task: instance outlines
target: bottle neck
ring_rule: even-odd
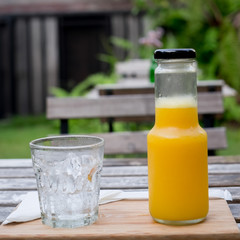
[[[180,128],[190,128],[197,127],[198,125],[198,119],[197,104],[195,100],[195,99],[190,96],[185,96],[187,97],[178,97],[166,98],[156,99],[155,107],[155,126],[161,128],[171,127]]]
[[[167,97],[184,96],[192,95],[196,100],[197,92],[197,67],[195,59],[172,59],[170,60],[158,60],[158,66],[155,71],[155,98]]]
[[[197,102],[197,88],[196,71],[197,73],[196,61],[193,59],[173,59],[169,60],[158,60],[158,66],[155,72],[155,82],[156,114],[155,125],[158,127],[173,127],[184,128],[195,127],[198,125]]]

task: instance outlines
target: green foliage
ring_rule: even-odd
[[[240,70],[239,72],[240,64],[240,39],[237,39],[236,33],[228,21],[225,21],[221,28],[221,32],[222,40],[219,44],[219,50],[217,55],[218,57],[218,68],[219,66],[218,72],[220,76],[223,76],[223,79],[240,93]]]
[[[121,48],[126,50],[130,50],[133,46],[133,44],[129,41],[125,39],[113,36],[110,38],[110,42],[114,45]]]
[[[109,64],[110,70],[109,70],[111,73],[114,72],[115,68],[115,65],[117,61],[117,59],[114,55],[110,54],[102,54],[104,53],[98,55],[98,59],[101,61]]]
[[[15,116],[9,119],[0,120],[0,150],[0,158],[31,158],[30,153],[29,142],[37,138],[46,137],[50,135],[55,135],[59,134],[60,129],[60,125],[58,120],[47,120],[45,116]],[[86,134],[91,133],[104,132],[108,131],[108,127],[107,123],[103,123],[98,119],[69,119],[70,129],[70,133]]]
[[[118,77],[114,74],[108,75],[110,76],[101,73],[97,73],[97,74],[90,75],[88,78],[78,84],[69,92],[61,88],[55,87],[54,87],[50,90],[53,95],[57,97],[72,97],[83,96],[93,87],[98,84],[102,84],[115,83],[117,78]]]
[[[139,45],[138,54],[141,59],[150,59],[154,56],[153,55],[155,48],[151,46],[147,46],[141,45],[140,47]]]
[[[165,32],[163,38],[164,48],[192,48],[196,49],[198,63],[202,73],[201,78],[206,79],[220,78],[225,80],[225,82],[240,92],[240,73],[239,69],[240,65],[240,26],[239,22],[240,14],[240,1],[232,0],[196,0],[192,1],[186,0],[135,0],[136,6],[134,12],[145,11],[152,20],[153,24],[152,28],[163,27]]]
[[[235,122],[240,123],[240,106],[237,102],[237,101],[236,97],[226,97],[224,100],[224,120],[227,121]]]
[[[105,50],[108,53],[104,54],[99,54],[98,57],[100,61],[108,63],[110,67],[110,73],[114,73],[115,69],[115,65],[119,60],[115,55],[113,46],[117,47],[121,49],[126,50],[126,52],[130,52],[129,50],[133,49],[134,48],[133,44],[129,41],[125,39],[113,36],[111,37],[110,37],[109,41],[103,41],[103,43]],[[125,60],[129,58],[127,55],[125,58]]]
[[[55,121],[48,121],[45,116],[15,116],[9,119],[5,119],[0,121],[0,150],[1,148],[0,154],[0,158],[30,158],[30,153],[29,142],[37,138],[45,137],[51,134],[57,134],[60,128],[56,128]]]
[[[91,75],[89,77],[82,82],[77,85],[69,92],[61,88],[59,88],[55,87],[51,89],[51,93],[56,97],[74,97],[83,96],[89,92],[89,90],[98,84],[105,84],[112,83],[116,82],[117,77],[115,74],[107,75],[99,73]],[[104,124],[99,121],[101,120],[95,119],[70,119],[69,122],[69,128],[71,132],[69,133],[79,133],[84,134],[82,133],[98,132],[102,132],[107,131],[108,127],[106,123]],[[59,125],[59,123],[55,121],[55,124]],[[88,126],[87,128],[84,126]]]
[[[18,117],[16,116],[10,119],[0,120],[0,150],[0,158],[30,158],[30,153],[29,142],[34,139],[48,136],[51,134],[59,134],[59,125],[56,125],[56,121],[48,120],[43,116],[38,116]],[[78,133],[83,134],[101,132],[108,132],[108,127],[107,123],[103,123],[98,119],[92,119],[88,120],[84,119],[70,121],[75,121],[74,126],[69,133]],[[218,155],[239,155],[240,153],[239,145],[240,139],[240,129],[238,124],[236,127],[228,126],[227,124],[227,136],[228,148],[225,150],[218,151]],[[119,131],[134,130],[146,130],[151,129],[152,125],[144,124],[138,125],[140,124],[114,123],[114,128]]]
[[[54,96],[59,97],[66,97],[70,96],[71,92],[70,94],[67,90],[57,87],[53,87],[50,89],[50,93]]]
[[[217,151],[217,155],[223,156],[227,156],[238,155],[240,154],[239,144],[240,140],[240,128],[236,126],[235,127],[230,125],[226,125],[227,129],[226,133],[227,135],[227,148],[223,150],[219,150]]]
[[[107,122],[103,123],[100,119],[70,119],[69,122],[69,128],[70,134],[81,134],[98,133],[107,132],[108,130],[108,126]]]

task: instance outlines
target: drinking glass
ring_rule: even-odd
[[[98,204],[100,188],[100,175],[103,163],[104,145],[104,139],[94,136],[74,135],[50,137],[33,140],[30,145],[33,166],[36,178],[41,212],[42,223],[50,226],[54,228],[74,228],[92,224],[98,219]]]

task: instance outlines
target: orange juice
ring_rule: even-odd
[[[208,175],[207,152],[207,137],[206,133],[199,125],[198,120],[196,100],[190,96],[162,98],[156,99],[156,118],[154,127],[149,133],[147,138],[148,146],[148,158],[149,204],[150,213],[155,220],[159,222],[171,224],[184,224],[195,223],[203,220],[206,216],[208,212]]]

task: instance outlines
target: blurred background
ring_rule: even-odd
[[[217,79],[223,79],[229,88],[225,95],[224,102],[225,112],[223,118],[215,124],[227,126],[228,148],[217,153],[223,155],[231,155],[240,154],[240,39],[240,1],[232,0],[198,0],[192,1],[180,0],[52,0],[0,0],[0,7],[0,154],[0,158],[21,158],[30,157],[28,146],[30,140],[59,132],[59,122],[46,120],[45,113],[46,96],[53,95],[58,97],[65,96],[85,96],[96,84],[113,83],[118,80],[115,69],[116,63],[130,59],[147,59],[151,65],[153,53],[156,48],[196,48],[199,71],[198,80]],[[86,121],[82,120],[73,120],[71,131],[75,133],[86,133],[107,131],[107,125],[101,123],[97,120]],[[132,125],[119,124],[115,129],[120,130],[127,128],[131,130],[137,127]],[[143,126],[144,129],[150,129],[150,126]]]

